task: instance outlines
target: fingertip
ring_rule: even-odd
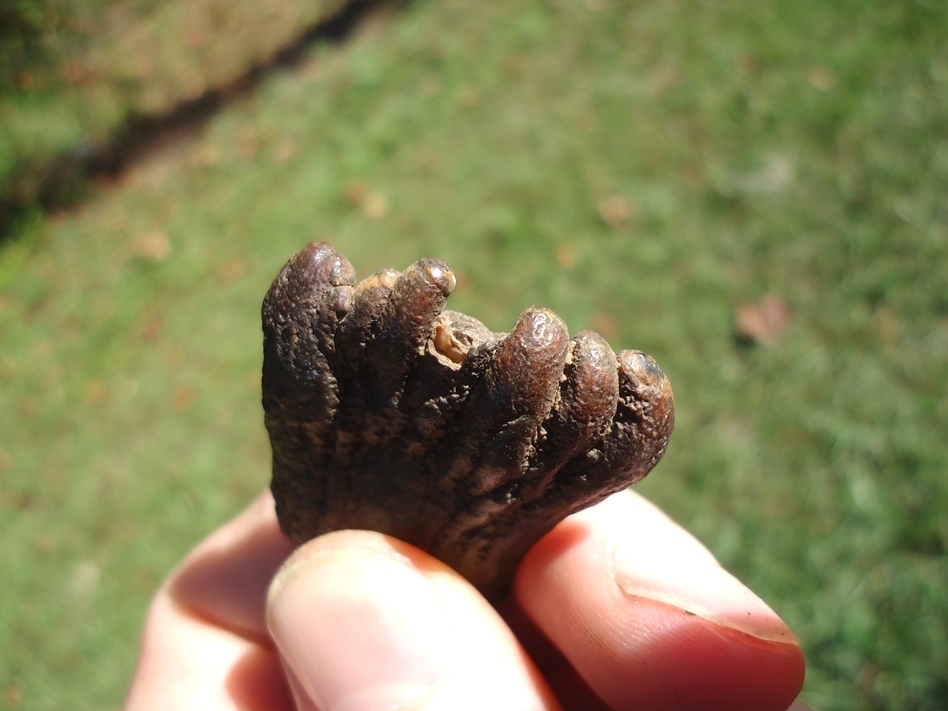
[[[171,708],[178,709],[238,708],[248,710],[290,708],[289,692],[275,651],[271,646],[259,644],[184,607],[170,596],[167,588],[162,588],[150,605],[142,638],[140,654],[124,708],[128,711],[142,711]]]
[[[170,598],[183,607],[228,629],[257,640],[266,639],[266,628],[263,614],[267,588],[271,579],[293,549],[293,545],[282,533],[277,522],[272,495],[267,490],[233,519],[212,533],[193,550],[177,568],[166,584]]]
[[[774,612],[716,563],[712,555],[691,536],[645,500],[624,492],[589,510],[566,520],[532,549],[518,571],[513,590],[521,606],[548,638],[569,660],[591,689],[613,708],[623,708],[634,697],[638,709],[786,709],[802,686],[805,664],[797,640]]]
[[[378,708],[446,709],[456,708],[533,709],[555,708],[548,690],[510,630],[481,595],[454,571],[417,548],[378,533],[363,531],[341,531],[317,538],[298,549],[277,574],[268,594],[268,626],[289,672],[295,693],[305,702],[324,711],[357,711]]]
[[[348,546],[338,545],[338,535],[303,548],[291,557],[275,578],[268,596],[268,626],[284,659],[308,699],[321,709],[347,709],[400,707],[424,696],[444,671],[450,640],[444,611],[427,579],[392,549],[382,551],[359,540]]]

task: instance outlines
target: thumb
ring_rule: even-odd
[[[269,629],[282,658],[298,708],[325,711],[360,711],[374,709],[549,709],[557,706],[546,686],[509,629],[485,599],[454,571],[413,546],[375,532],[342,531],[317,538],[301,547],[278,572],[269,591],[267,616]]]

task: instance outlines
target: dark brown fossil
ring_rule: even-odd
[[[352,265],[328,244],[315,242],[294,256],[280,271],[263,301],[264,358],[263,404],[273,452],[273,489],[281,528],[297,544],[332,530],[354,528],[381,531],[419,546],[455,568],[492,600],[504,594],[519,561],[532,545],[566,516],[642,479],[663,456],[673,425],[674,407],[670,384],[653,359],[631,349],[615,354],[602,336],[586,330],[570,339],[564,322],[550,310],[533,306],[524,311],[510,333],[494,333],[472,317],[442,309],[456,282],[451,269],[441,261],[423,258],[401,273],[387,268],[356,284]]]

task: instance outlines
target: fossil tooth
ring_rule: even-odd
[[[273,453],[273,489],[281,528],[297,544],[332,530],[361,527],[390,534],[419,546],[455,568],[492,600],[504,594],[524,553],[562,518],[638,481],[652,469],[664,453],[675,420],[671,386],[653,359],[637,351],[614,352],[600,335],[586,330],[570,338],[565,324],[554,312],[534,306],[525,310],[509,333],[494,333],[474,318],[443,308],[457,281],[449,267],[437,259],[422,259],[401,272],[387,268],[356,284],[353,266],[328,244],[315,242],[290,259],[277,276],[263,301],[263,405]]]

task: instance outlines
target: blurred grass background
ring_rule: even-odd
[[[0,184],[12,214],[0,250],[0,569],[7,586],[0,607],[0,708],[112,708],[120,703],[134,664],[142,616],[155,586],[189,548],[268,484],[269,453],[259,405],[260,300],[280,265],[309,239],[330,240],[363,275],[430,255],[448,260],[460,277],[451,305],[502,331],[532,302],[556,309],[574,331],[595,327],[617,348],[640,347],[660,361],[675,386],[679,422],[666,458],[640,489],[695,532],[786,619],[801,638],[809,664],[804,698],[819,709],[944,709],[948,703],[948,485],[945,436],[948,424],[948,5],[937,0],[800,2],[560,0],[423,0],[363,13],[347,42],[306,42],[244,90],[223,93],[218,105],[82,187],[82,170],[65,197],[41,189],[74,151],[109,151],[135,123],[242,81],[282,45],[303,37],[322,16],[294,4],[165,0],[98,0],[76,7],[53,1],[9,5],[0,44],[11,61],[0,85]],[[259,12],[286,20],[267,47],[247,41]]]
[[[245,0],[201,0],[197,2],[159,0],[6,0],[0,8],[0,122],[0,216],[29,201],[56,202],[70,199],[83,190],[83,168],[113,162],[116,151],[126,151],[137,139],[139,129],[151,119],[166,120],[177,111],[211,104],[225,91],[250,78],[254,70],[272,62],[286,48],[307,37],[317,27],[352,4],[346,0],[270,0],[260,4]]]

